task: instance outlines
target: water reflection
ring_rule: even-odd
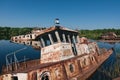
[[[6,59],[5,59],[7,54],[11,53],[17,50],[21,49],[25,47],[28,47],[26,49],[21,51],[16,54],[16,56],[19,62],[20,61],[23,59],[25,58],[23,57],[25,57],[30,60],[39,59],[40,57],[40,51],[39,42],[32,42],[33,45],[31,46],[29,43],[30,42],[24,42],[22,43],[21,41],[21,45],[19,42],[19,45],[16,41],[15,43],[8,40],[0,40],[0,71],[1,73],[2,66],[5,65],[6,65]],[[27,44],[24,45],[24,43],[28,43]],[[36,45],[38,46],[33,46]]]
[[[17,43],[27,45],[31,46],[35,49],[39,49],[40,51],[41,46],[39,41],[32,41],[22,40],[24,41],[18,40],[14,40],[16,41],[12,41],[10,42]]]

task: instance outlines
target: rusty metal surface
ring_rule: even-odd
[[[11,37],[11,39],[12,41],[17,40],[21,41],[26,40],[33,40],[37,38],[35,37],[42,35],[42,34],[46,34],[47,33],[58,29],[58,27],[52,26],[54,27],[47,28],[43,30],[40,30],[38,33],[38,30],[35,34],[35,32],[30,34],[15,36]],[[72,32],[79,33],[77,31],[63,27],[59,26],[59,30],[63,30]],[[30,37],[31,35],[32,37],[33,38]]]
[[[41,49],[41,63],[45,63],[59,61],[73,57],[74,57],[73,53],[72,52],[71,44],[69,43],[58,43],[56,44],[55,44],[45,47]]]
[[[73,33],[71,37],[71,40],[69,36],[70,42],[66,42],[65,36],[65,34],[63,35],[65,42],[62,42],[62,40],[58,39],[62,37],[62,36],[59,36],[57,31],[57,34],[56,32],[58,42],[54,43],[53,42],[51,36],[52,35],[48,35],[52,44],[48,45],[46,45],[44,40],[42,38],[40,43],[37,44],[40,44],[42,41],[43,46],[41,48],[41,59],[29,61],[19,63],[18,65],[17,63],[17,69],[16,66],[15,68],[16,64],[9,65],[8,68],[4,67],[3,66],[3,76],[0,76],[0,77],[8,77],[4,75],[5,74],[9,73],[10,77],[13,73],[27,73],[28,77],[28,79],[26,80],[44,80],[44,79],[48,80],[49,77],[49,80],[84,80],[88,78],[106,59],[112,54],[112,50],[107,51],[106,49],[99,49],[97,44],[94,42],[89,42],[86,38],[82,38],[81,37],[80,42],[76,40],[77,34],[76,37],[74,33],[77,33],[77,31],[72,30],[62,27],[58,26],[60,27],[51,27],[47,29],[41,31],[34,36],[35,37],[39,36],[43,34],[49,34],[47,33],[58,29],[64,31],[69,31]],[[27,44],[29,45],[32,43],[29,41],[27,41]],[[35,42],[34,42],[34,47],[37,43]],[[66,38],[68,35],[69,34],[66,34]],[[45,38],[45,39],[49,40],[46,38]],[[77,38],[78,40],[80,39],[78,38]],[[46,37],[48,36],[43,36]],[[22,43],[21,40],[20,42]],[[19,35],[18,37],[20,37]],[[0,78],[2,79],[4,78]]]
[[[74,80],[74,79],[78,80],[81,79],[79,80],[84,80],[90,76],[99,66],[100,65],[109,57],[112,52],[112,50],[110,50],[105,53],[100,55],[101,56],[96,56],[97,57],[95,60],[95,56],[93,55],[90,55],[89,57],[93,57],[93,59],[89,58],[86,57],[88,57],[88,55],[89,54],[78,56],[77,56],[73,58],[66,60],[58,62],[53,63],[43,64],[35,66],[33,66],[31,67],[30,65],[26,67],[24,71],[24,69],[20,71],[17,72],[24,72],[28,73],[28,80],[35,80],[36,77],[35,76],[36,73],[37,75],[38,80],[41,80],[43,73],[44,73],[48,74],[49,78],[49,80]],[[82,67],[81,62],[82,60],[80,59],[84,58],[83,61],[85,58],[90,59],[88,60],[93,64],[91,65],[92,64],[87,64],[87,63],[86,61],[86,65],[82,65],[85,67]],[[71,72],[70,68],[70,64],[74,65],[73,66],[73,71]],[[35,65],[31,63],[34,63],[34,61],[28,64]],[[96,60],[96,59],[98,59],[98,63]],[[39,63],[38,61],[37,65]],[[2,78],[0,79],[1,80],[2,80]]]

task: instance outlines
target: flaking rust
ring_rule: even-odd
[[[2,75],[0,76],[0,80],[43,80],[85,80],[96,71],[96,70],[112,53],[112,49],[108,50],[104,49],[99,49],[99,48],[96,42],[91,42],[86,38],[85,37],[79,38],[78,34],[80,34],[78,32],[73,30],[62,27],[57,25],[57,26],[50,27],[50,28],[39,31],[35,32],[31,34],[22,35],[18,36],[14,36],[10,39],[14,42],[20,42],[23,44],[33,45],[35,47],[33,48],[38,48],[41,50],[40,59],[29,61],[22,62],[18,63],[14,63],[10,65],[6,65],[2,70]],[[34,42],[30,41],[32,40],[36,40]],[[20,65],[15,65],[18,64]]]

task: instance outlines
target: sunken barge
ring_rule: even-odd
[[[36,34],[38,35],[33,38],[37,41],[39,41],[39,44],[41,52],[40,54],[41,58],[36,60],[27,61],[18,63],[19,62],[14,62],[13,64],[7,65],[2,69],[2,73],[0,76],[0,80],[85,80],[89,78],[96,70],[112,53],[112,49],[109,50],[105,49],[100,49],[97,44],[96,42],[91,42],[86,38],[79,38],[79,33],[76,31],[60,26],[56,25],[58,26],[55,26],[42,30]],[[17,38],[12,38],[13,41],[18,41]],[[19,39],[20,42],[24,41],[21,39],[21,40]],[[24,43],[26,42],[22,42]]]

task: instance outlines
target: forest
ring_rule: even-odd
[[[0,39],[5,39],[5,40],[9,39],[13,36],[17,36],[18,35],[30,33],[30,30],[31,32],[32,28],[26,28],[28,27],[23,28],[19,28],[5,27],[0,27]]]
[[[79,36],[83,37],[83,36],[88,38],[91,39],[97,40],[101,38],[100,37],[101,35],[109,32],[113,32],[118,36],[120,36],[120,29],[116,29],[112,28],[113,29],[102,29],[88,30],[78,30],[79,32]]]
[[[23,34],[27,34],[31,32],[31,30],[35,29],[34,28],[24,27],[23,28],[17,27],[0,27],[0,39],[3,39],[8,40],[13,36],[22,35]],[[113,29],[102,29],[88,30],[78,30],[80,38],[81,37],[86,37],[90,39],[93,39],[98,40],[101,35],[108,32],[114,32],[118,35],[120,35],[120,29],[116,29],[112,28]]]

